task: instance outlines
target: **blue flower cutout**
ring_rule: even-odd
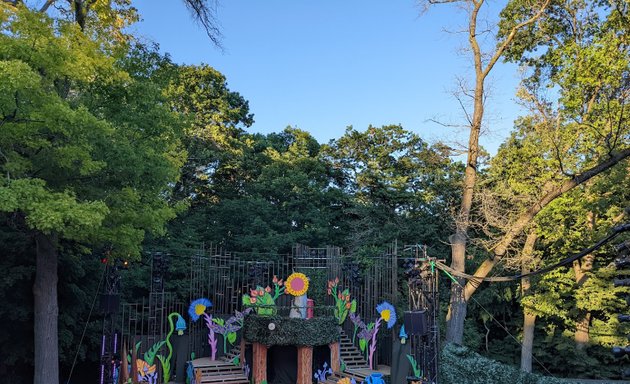
[[[179,315],[177,316],[176,329],[179,335],[183,335],[183,331],[185,331],[187,327],[186,328],[186,323],[183,317]]]
[[[404,340],[408,338],[408,334],[406,332],[404,324],[401,327],[399,334],[399,338],[402,340]],[[403,342],[404,344],[404,341]]]
[[[200,298],[191,302],[189,307],[188,312],[190,316],[193,321],[197,321],[201,315],[205,312],[206,308],[211,307],[212,305],[211,301],[205,298]]]
[[[395,325],[396,321],[396,311],[394,307],[389,302],[383,302],[376,307],[376,308],[381,317],[387,324],[387,328],[390,329]]]

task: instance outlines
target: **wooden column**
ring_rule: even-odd
[[[312,366],[313,348],[306,346],[299,346],[297,349],[298,356],[297,379],[297,384],[312,384],[313,380]]]
[[[331,362],[330,366],[333,372],[341,372],[341,367],[340,346],[340,342],[336,342],[329,344],[331,360]]]
[[[261,382],[267,380],[267,346],[263,344],[257,343],[253,343],[253,378],[255,384],[261,384]]]
[[[246,345],[244,337],[241,336],[240,345],[240,352],[239,354],[240,366],[243,367],[245,363],[245,351]]]

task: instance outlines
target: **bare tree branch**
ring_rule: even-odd
[[[221,42],[222,34],[219,24],[216,18],[217,4],[216,0],[184,0],[184,3],[191,13],[196,21],[202,25],[205,30],[207,35],[215,46],[221,49],[223,49]]]
[[[545,1],[534,15],[527,20],[516,25],[511,29],[507,37],[495,52],[490,60],[487,65],[483,72],[484,79],[489,73],[499,59],[510,45],[515,37],[517,32],[521,29],[537,21],[542,15],[545,10],[550,4],[550,0],[545,0]]]
[[[56,0],[47,0],[42,6],[39,11],[40,12],[42,13],[47,11],[48,9]]]

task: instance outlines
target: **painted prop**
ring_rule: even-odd
[[[307,314],[307,298],[306,294],[309,287],[309,280],[303,273],[293,273],[288,277],[285,285],[287,294],[294,296],[293,306],[290,312],[290,318],[301,318],[305,319]]]
[[[244,306],[252,308],[260,315],[267,316],[275,314],[275,300],[284,293],[285,287],[282,279],[278,279],[277,276],[273,276],[273,283],[274,286],[272,295],[272,288],[268,286],[265,288],[258,286],[254,289],[250,289],[250,294],[243,294],[242,301]]]
[[[203,315],[206,324],[209,329],[208,342],[211,348],[211,360],[216,360],[217,342],[214,330],[212,327],[212,316],[205,313],[206,309],[212,306],[212,302],[206,298],[200,298],[195,300],[191,303],[189,307],[188,312],[193,322],[196,322]]]
[[[392,328],[396,322],[396,313],[395,308],[391,304],[387,302],[383,302],[377,306],[377,312],[381,315],[376,321],[374,327],[374,331],[372,335],[371,343],[369,349],[369,360],[368,360],[370,368],[374,370],[374,365],[373,356],[376,349],[377,339],[377,335],[382,321],[385,321],[388,329]]]
[[[207,326],[216,334],[221,334],[223,341],[223,353],[227,354],[227,343],[234,344],[237,338],[237,332],[243,327],[243,320],[245,316],[252,311],[252,308],[247,308],[242,312],[236,312],[236,314],[226,320],[219,318],[211,318],[211,323]]]
[[[167,319],[170,327],[169,332],[166,337],[165,342],[169,351],[167,356],[157,355],[162,367],[163,376],[164,382],[168,383],[170,381],[171,373],[171,360],[173,352],[173,348],[170,339],[174,331],[177,329],[178,335],[183,335],[183,331],[187,328],[184,320],[180,314],[176,312],[168,314]],[[173,318],[177,318],[176,326],[173,323]]]
[[[339,289],[339,280],[340,279],[336,278],[332,281],[328,281],[328,287],[327,291],[328,295],[332,295],[335,300],[335,305],[334,314],[338,321],[340,325],[345,321],[349,313],[355,313],[357,304],[355,299],[350,300],[350,293],[348,288],[340,292]]]

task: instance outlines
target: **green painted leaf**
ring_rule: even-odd
[[[148,365],[152,365],[154,364],[154,360],[158,351],[165,343],[165,341],[162,341],[155,343],[149,350],[144,353],[144,360]]]
[[[234,344],[237,338],[237,336],[236,332],[229,332],[227,335],[227,339],[230,344]]]

